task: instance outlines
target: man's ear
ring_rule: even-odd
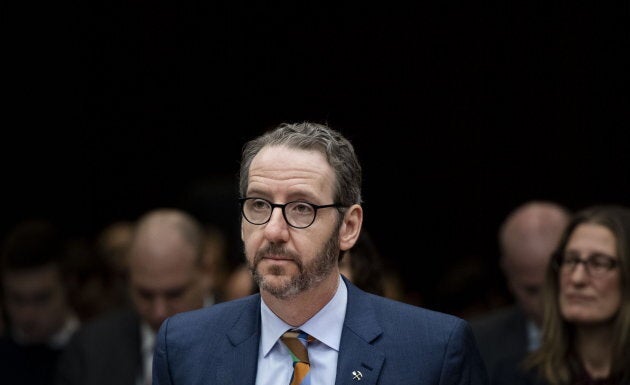
[[[363,218],[363,213],[362,206],[355,204],[346,210],[342,224],[339,230],[339,239],[340,249],[343,251],[350,249],[356,242],[359,236],[361,230]]]

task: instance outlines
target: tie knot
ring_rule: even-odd
[[[314,341],[314,337],[311,336],[301,330],[297,329],[292,329],[294,330],[289,330],[284,333],[283,332],[282,338],[291,338],[300,340],[303,344]]]
[[[308,355],[307,350],[307,344],[314,341],[314,338],[306,333],[300,330],[289,330],[282,335],[281,340],[287,347],[290,351],[293,357],[294,362],[298,362],[309,363]]]

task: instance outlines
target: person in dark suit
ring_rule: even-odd
[[[92,321],[80,329],[71,340],[58,365],[57,385],[142,385],[151,384],[152,379],[151,368],[155,334],[165,318],[176,313],[196,309],[209,304],[204,302],[208,297],[208,280],[202,267],[203,251],[203,238],[201,225],[189,214],[178,209],[163,208],[150,211],[138,220],[128,252],[128,283],[133,307],[119,312],[109,313]]]
[[[313,384],[348,384],[360,381],[366,384],[488,384],[488,377],[468,323],[463,319],[396,301],[362,291],[339,273],[339,258],[357,242],[363,222],[363,209],[361,205],[361,168],[351,143],[338,132],[324,125],[306,122],[294,124],[283,124],[244,145],[240,172],[241,234],[245,255],[260,293],[218,304],[210,308],[183,313],[167,318],[158,332],[154,357],[154,385],[221,384],[289,384],[292,379],[307,375]],[[295,344],[285,341],[296,334],[308,341],[308,353],[295,353]]]
[[[557,203],[546,201],[529,201],[520,205],[509,214],[499,228],[498,237],[501,255],[500,265],[506,279],[508,287],[515,300],[514,304],[496,310],[490,313],[475,317],[470,320],[478,345],[491,377],[497,362],[511,355],[516,361],[524,358],[527,353],[537,348],[540,341],[540,328],[542,324],[542,289],[546,268],[565,228],[570,218],[569,210]]]
[[[0,279],[3,305],[6,309],[7,325],[6,335],[0,336],[0,363],[1,383],[6,384],[37,385],[50,385],[54,379],[55,368],[58,360],[72,335],[79,327],[80,321],[70,301],[70,296],[72,272],[67,259],[66,240],[54,223],[45,219],[26,219],[13,227],[4,241],[0,261]]]

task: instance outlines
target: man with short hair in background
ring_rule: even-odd
[[[543,312],[542,299],[542,290],[547,266],[564,230],[571,216],[568,210],[555,202],[543,201],[529,201],[519,206],[510,213],[499,228],[498,237],[500,252],[500,265],[515,303],[509,306],[471,320],[471,324],[477,340],[479,349],[486,363],[488,373],[492,376],[493,369],[498,362],[508,356],[522,358],[530,351],[534,350],[539,346]]]
[[[166,208],[150,211],[138,220],[129,250],[128,260],[130,296],[134,309],[105,315],[88,324],[78,332],[60,361],[57,385],[147,385],[152,383],[152,360],[155,335],[163,320],[174,314],[200,308],[209,304],[206,300],[210,297],[208,279],[203,268],[203,241],[202,227],[195,218],[181,210]]]

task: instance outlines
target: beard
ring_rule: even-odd
[[[272,244],[256,253],[253,264],[250,267],[254,280],[260,289],[268,292],[272,295],[279,299],[289,299],[296,296],[300,293],[315,286],[326,278],[338,263],[339,250],[338,231],[334,231],[332,235],[318,252],[313,260],[309,264],[304,264],[300,256],[286,250],[284,245]],[[291,277],[289,281],[284,282],[280,284],[272,282],[259,272],[258,267],[259,262],[267,255],[280,255],[292,259],[297,266],[299,273],[295,276]],[[267,274],[274,276],[279,276],[286,273],[285,269],[281,266],[271,266]]]

